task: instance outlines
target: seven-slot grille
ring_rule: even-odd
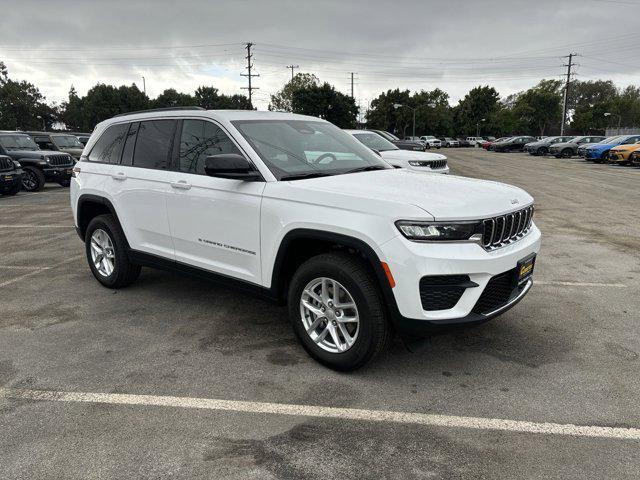
[[[69,166],[73,164],[73,163],[70,156],[68,155],[51,155],[46,158],[49,160],[50,165],[55,166]]]
[[[530,206],[523,209],[504,215],[484,220],[483,247],[487,250],[492,250],[511,243],[521,238],[528,232],[531,227],[534,210],[534,206]]]
[[[432,169],[442,169],[446,167],[447,165],[447,161],[445,160],[432,160],[430,161],[420,161],[417,166],[422,167],[429,167]]]
[[[10,158],[6,157],[0,157],[0,170],[12,170],[14,166],[12,161]]]

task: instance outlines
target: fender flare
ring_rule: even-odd
[[[373,248],[366,242],[358,238],[344,234],[313,229],[298,228],[287,232],[280,243],[273,268],[270,290],[275,297],[282,299],[285,293],[281,287],[283,283],[281,277],[286,257],[286,253],[290,245],[294,241],[302,239],[311,240],[319,240],[343,245],[360,251],[369,262],[374,272],[384,300],[394,324],[401,316],[393,293],[380,259]]]
[[[77,220],[78,226],[77,228],[78,234],[84,242],[84,233],[85,233],[81,227],[81,223],[80,213],[84,204],[88,202],[97,203],[106,206],[107,208],[114,217],[116,221],[122,230],[122,226],[120,222],[115,208],[109,199],[98,195],[88,194],[83,194],[78,198],[77,205],[77,213],[78,217]],[[125,236],[125,242],[126,240],[126,234]],[[127,243],[128,246],[128,240]]]

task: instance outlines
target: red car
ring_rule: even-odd
[[[500,140],[505,140],[510,137],[501,137],[501,138],[490,140],[485,140],[481,145],[482,148],[486,150],[488,150],[490,145],[495,142],[502,141]]]

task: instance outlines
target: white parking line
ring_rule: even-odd
[[[65,228],[69,229],[75,227],[72,225],[0,225],[0,228],[5,228],[3,229],[12,228]]]
[[[628,285],[617,283],[609,283],[587,282],[578,282],[556,281],[552,281],[536,280],[533,284],[540,285],[563,286],[593,287],[603,287],[626,288]]]
[[[41,266],[24,266],[0,265],[0,269],[4,269],[23,270],[41,270],[44,268]]]
[[[24,400],[82,403],[95,403],[117,405],[152,406],[199,409],[248,413],[253,414],[268,414],[307,417],[329,418],[347,420],[396,423],[451,428],[459,428],[553,435],[631,440],[640,440],[640,428],[629,428],[598,426],[583,426],[571,424],[543,423],[514,420],[390,411],[273,403],[202,398],[105,393],[71,392],[21,389],[0,389],[0,398]]]
[[[34,276],[44,271],[50,270],[71,262],[77,259],[84,258],[84,255],[77,255],[75,256],[66,258],[64,261],[54,264],[54,265],[37,268],[29,272],[4,282],[0,283],[0,288],[5,287],[29,277]]]

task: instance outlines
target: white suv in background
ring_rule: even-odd
[[[435,148],[440,149],[442,145],[440,140],[434,136],[421,136],[420,139],[425,145],[427,149],[431,148]]]
[[[353,136],[362,143],[376,152],[386,161],[393,166],[400,168],[405,168],[425,173],[436,173],[449,174],[449,169],[446,156],[438,154],[406,150],[402,150],[376,133],[365,130],[344,130],[348,133]]]
[[[95,279],[108,288],[123,288],[136,280],[143,265],[184,272],[250,291],[288,306],[288,314],[297,337],[311,356],[333,369],[348,370],[358,368],[384,349],[394,331],[418,334],[457,325],[481,323],[509,309],[529,291],[541,234],[533,222],[533,198],[521,189],[499,183],[444,175],[427,175],[392,167],[346,132],[323,120],[286,113],[247,111],[207,111],[199,109],[172,109],[124,114],[98,124],[74,169],[71,187],[71,205],[78,234],[85,243],[87,261]]]

